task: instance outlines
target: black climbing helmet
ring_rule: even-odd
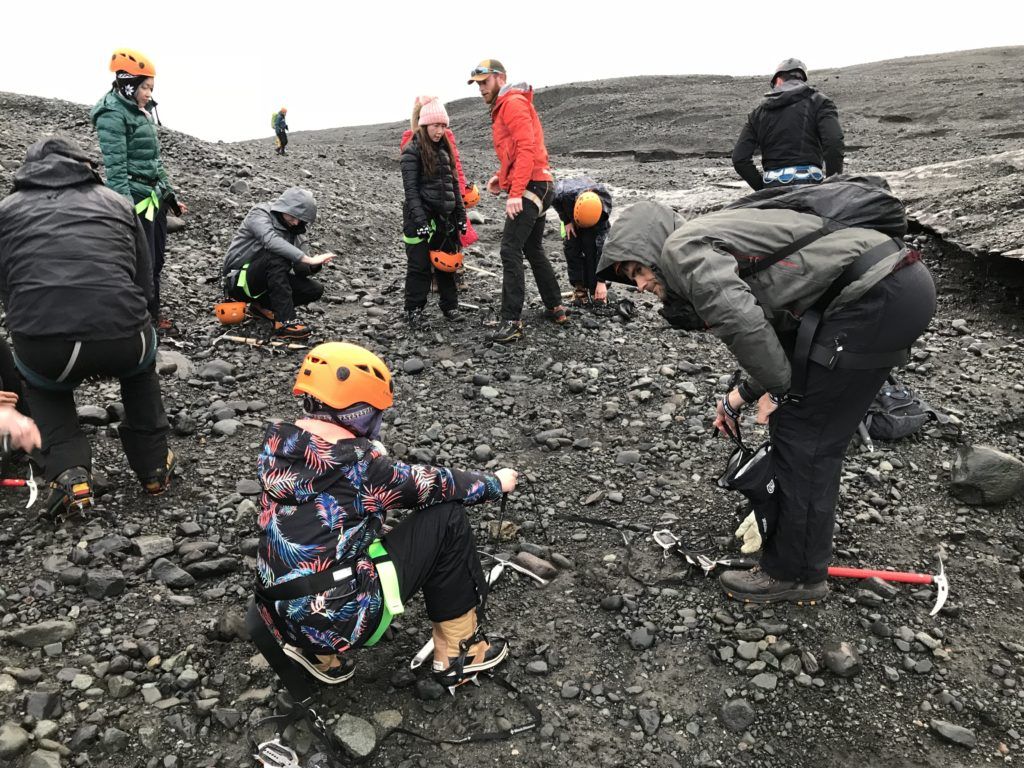
[[[807,68],[803,61],[796,58],[787,58],[778,64],[770,80],[770,87],[774,84],[775,78],[782,74],[791,73],[798,73],[801,79],[805,82],[807,81]]]

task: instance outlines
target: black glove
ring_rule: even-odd
[[[468,222],[466,219],[462,219],[458,225],[458,229],[461,235],[466,235],[468,228]]]
[[[424,225],[419,227],[415,231],[415,236],[422,238],[428,238],[431,233],[429,226]]]

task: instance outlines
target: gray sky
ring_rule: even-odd
[[[768,0],[723,0],[695,3],[630,0],[557,3],[376,0],[354,2],[191,0],[152,4],[58,1],[45,3],[9,3],[3,8],[5,36],[0,49],[0,89],[93,104],[110,88],[109,57],[116,46],[134,47],[151,57],[157,69],[155,96],[164,125],[210,140],[237,140],[270,135],[270,114],[286,105],[292,131],[408,119],[415,94],[430,93],[449,101],[478,93],[465,83],[470,69],[482,58],[497,57],[508,67],[510,78],[538,86],[630,75],[684,74],[769,75],[779,59],[797,55],[813,70],[914,55],[1024,43],[1024,6],[1014,0],[931,1],[907,0],[784,3],[777,6],[807,9],[776,11]]]

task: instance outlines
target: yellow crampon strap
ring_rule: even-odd
[[[154,221],[156,213],[160,206],[160,202],[155,190],[153,190],[150,195],[136,204],[134,209],[137,214],[142,215],[150,222]]]
[[[368,548],[367,553],[375,566],[380,580],[384,604],[382,608],[380,623],[374,633],[363,645],[367,647],[375,645],[380,639],[390,624],[394,616],[404,612],[397,572],[394,565],[380,540],[376,539]]]

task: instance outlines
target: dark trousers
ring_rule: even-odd
[[[573,287],[584,286],[592,295],[597,285],[596,268],[602,254],[604,244],[609,228],[607,222],[601,222],[593,227],[587,228],[575,228],[575,236],[563,240],[563,248],[566,260],[569,282]]]
[[[543,212],[531,201],[524,198],[522,211],[513,219],[506,217],[501,241],[500,252],[503,268],[501,320],[520,320],[525,299],[525,281],[524,258],[529,262],[544,304],[549,310],[562,304],[561,292],[556,277],[543,248],[543,235],[545,224]],[[547,182],[530,182],[527,189],[537,195],[544,203],[543,209],[547,209],[553,196],[553,185]]]
[[[394,562],[399,582],[402,602],[406,603],[422,588],[428,617],[435,623],[459,617],[476,607],[487,589],[473,535],[464,507],[460,503],[449,502],[417,510],[408,516],[383,538],[383,544]]]
[[[761,563],[765,571],[776,579],[816,583],[825,579],[832,552],[832,541],[842,465],[846,449],[866,411],[891,369],[865,370],[829,369],[809,362],[805,397],[800,403],[785,403],[769,418],[779,510],[776,531],[766,540]],[[927,327],[935,309],[935,288],[927,268],[918,261],[886,277],[858,301],[825,320],[817,331],[816,342],[831,347],[838,336],[849,352],[889,352],[909,347]]]
[[[288,136],[286,131],[280,131],[276,133],[279,144],[277,148],[278,154],[285,154],[285,149],[288,143]]]
[[[426,305],[432,279],[432,273],[437,285],[440,308],[444,311],[458,308],[458,295],[455,279],[455,273],[434,270],[429,259],[430,245],[426,242],[413,244],[406,244],[407,268],[405,287],[405,310],[422,309]]]
[[[247,283],[251,294],[258,297],[258,303],[273,310],[276,320],[280,322],[289,322],[295,320],[295,306],[307,305],[323,297],[324,287],[320,282],[309,276],[313,272],[307,265],[297,264],[285,258],[262,250],[251,262],[247,274]],[[240,300],[250,299],[237,287],[232,293],[233,297]]]
[[[88,439],[80,430],[73,390],[85,379],[96,377],[119,378],[125,415],[119,427],[119,435],[130,466],[142,478],[165,465],[169,427],[161,397],[159,380],[155,370],[155,335],[148,325],[135,336],[116,340],[80,342],[80,347],[72,340],[16,335],[13,340],[17,361],[26,382],[26,396],[42,437],[41,455],[44,466],[44,478],[48,483],[69,468],[79,466],[91,470],[91,452]]]
[[[154,293],[150,311],[154,321],[158,321],[161,307],[160,300],[160,277],[164,265],[167,233],[167,207],[161,207],[156,214],[153,221],[149,221],[143,214],[138,217],[144,229],[149,246],[151,261],[153,265],[153,283]]]

